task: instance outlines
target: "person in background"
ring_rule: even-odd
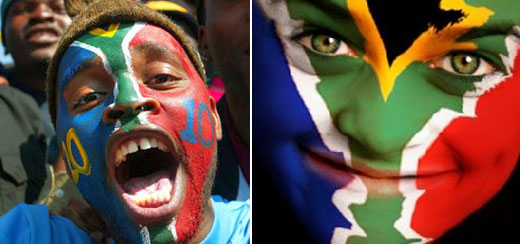
[[[249,10],[250,4],[248,0],[197,0],[197,16],[199,23],[199,49],[203,57],[207,58],[207,63],[212,63],[218,76],[222,81],[226,93],[218,103],[218,110],[223,121],[224,135],[219,147],[219,156],[217,174],[213,194],[220,195],[227,199],[236,199],[241,200],[249,198],[250,168],[250,154],[249,150],[250,140],[250,80],[249,76],[250,52],[249,31],[250,21]]]
[[[63,159],[59,152],[55,137],[55,133],[48,112],[48,105],[46,101],[45,84],[45,73],[49,61],[55,53],[60,38],[72,20],[66,13],[63,0],[3,0],[0,9],[2,21],[2,42],[7,53],[11,54],[14,62],[14,67],[0,70],[1,75],[6,78],[10,86],[14,87],[31,96],[37,103],[42,118],[47,147],[44,160],[46,162],[44,171],[47,171],[46,182],[51,185],[51,189],[46,189],[40,196],[40,200],[48,204],[56,204],[52,209],[57,211],[68,202],[69,198],[79,195],[76,189],[66,186],[66,173]]]
[[[39,110],[37,105],[31,97],[15,88],[3,84],[0,88],[0,134],[0,215],[4,214],[17,204],[22,202],[31,203],[35,203],[40,196],[40,192],[44,189],[46,174],[44,163],[45,152],[46,148],[43,132],[43,124]]]

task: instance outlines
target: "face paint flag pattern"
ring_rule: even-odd
[[[260,1],[266,15],[274,25],[265,24],[264,39],[258,46],[261,51],[253,54],[253,89],[255,100],[252,116],[259,126],[253,130],[265,162],[279,179],[277,183],[290,202],[303,223],[320,243],[426,243],[439,237],[489,201],[505,183],[517,163],[520,127],[519,99],[514,94],[520,90],[517,55],[520,17],[511,10],[519,7],[517,2],[499,3],[493,1],[441,0],[412,3],[406,9],[393,2],[384,3],[366,0],[348,0],[306,1],[285,0],[281,1]]]
[[[68,171],[84,197],[99,212],[126,243],[156,243],[156,241],[185,241],[192,237],[197,229],[203,210],[202,196],[204,187],[208,184],[206,180],[214,155],[216,140],[215,123],[212,113],[208,93],[203,82],[179,43],[175,38],[161,28],[144,23],[116,23],[94,29],[79,37],[67,50],[61,60],[58,72],[59,93],[57,120],[57,136],[66,157]],[[107,141],[117,132],[131,133],[140,126],[157,126],[168,133],[172,140],[179,163],[173,187],[172,204],[182,205],[175,213],[174,218],[164,224],[156,224],[149,226],[142,224],[129,214],[129,198],[118,192],[121,188],[114,178],[109,159],[117,156],[108,155]],[[100,103],[88,110],[80,113],[71,113],[64,98],[63,93],[75,75],[88,68],[96,60],[101,60],[104,69],[111,77],[114,84],[113,88]],[[135,51],[144,46],[156,46],[162,53],[167,52],[185,73],[184,87],[180,89],[159,90],[148,87],[145,81],[140,81],[133,62],[145,63],[152,60],[135,60]],[[144,99],[155,99],[159,105],[152,112],[132,110],[130,105],[138,103]],[[103,120],[104,111],[122,107],[124,116],[119,117],[115,123],[108,123]],[[185,134],[191,135],[194,139],[186,138]]]

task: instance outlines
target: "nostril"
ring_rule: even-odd
[[[115,111],[110,111],[108,114],[108,118],[110,119],[114,119],[114,120],[118,119],[122,117],[124,113],[122,110],[113,110]]]

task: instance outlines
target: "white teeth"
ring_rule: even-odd
[[[119,148],[115,151],[115,160],[116,168],[122,162],[126,160],[127,154],[133,153],[139,150],[147,150],[151,148],[157,148],[163,151],[168,152],[168,147],[163,142],[159,141],[155,138],[141,138],[137,139],[131,140],[126,143],[121,144]]]
[[[140,141],[140,149],[142,150],[146,150],[151,148],[151,146],[150,141],[146,138],[142,138]]]
[[[133,153],[138,151],[138,147],[136,143],[134,141],[130,141],[128,144],[128,153]]]
[[[125,158],[128,153],[128,150],[126,146],[125,145],[121,145],[120,151],[121,149],[122,156],[125,156]]]
[[[158,142],[158,148],[162,151],[163,151],[167,152],[168,150],[166,146],[163,142],[159,141]]]
[[[117,167],[122,160],[123,156],[123,155],[120,149],[119,148],[116,152],[116,165]]]
[[[157,139],[153,138],[150,140],[150,144],[152,148],[156,148],[158,147],[158,143]]]

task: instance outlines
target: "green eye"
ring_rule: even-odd
[[[465,53],[458,53],[460,54],[456,54],[452,55],[451,60],[451,64],[455,72],[466,75],[475,73],[478,69],[480,65],[480,60],[481,58],[474,55],[469,54]]]
[[[313,49],[318,52],[326,54],[332,54],[336,53],[339,49],[340,48],[341,40],[338,39],[327,35],[323,35],[319,34],[320,35],[312,35],[311,40],[311,44]]]

